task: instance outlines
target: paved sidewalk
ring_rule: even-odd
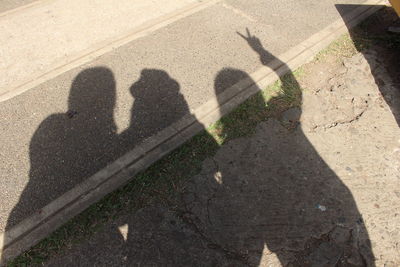
[[[224,68],[236,68],[250,74],[262,66],[257,56],[249,48],[247,44],[237,33],[249,28],[273,55],[279,55],[341,17],[334,5],[335,1],[330,2],[311,0],[301,2],[292,0],[266,2],[258,0],[224,0],[146,35],[99,57],[92,61],[62,74],[33,88],[21,95],[0,103],[0,139],[0,177],[1,185],[0,196],[3,200],[0,211],[0,230],[10,229],[32,214],[40,214],[41,208],[57,198],[151,136],[168,126],[226,89],[236,77],[229,77],[214,88],[215,77]],[[99,27],[103,24],[77,24],[73,27],[84,27],[76,34],[78,40],[90,26]],[[20,21],[28,26],[31,21]],[[364,2],[347,0],[346,3]],[[350,6],[344,13],[355,8]],[[94,16],[93,23],[99,23]],[[32,39],[37,35],[29,33]],[[54,4],[61,1],[48,1]],[[49,36],[49,42],[55,40]],[[15,59],[15,64],[21,61]]]
[[[195,176],[184,186],[185,190],[175,205],[155,205],[121,217],[110,223],[100,232],[80,245],[71,248],[62,255],[52,258],[45,266],[272,266],[397,266],[400,262],[398,251],[400,216],[398,216],[400,192],[399,182],[400,176],[400,114],[396,108],[400,102],[400,89],[398,81],[394,80],[386,65],[388,57],[379,50],[371,49],[363,54],[359,53],[340,64],[334,57],[304,66],[305,76],[298,81],[297,89],[304,88],[301,108],[289,109],[276,119],[270,119],[259,124],[254,135],[233,140],[222,146],[215,156],[204,161],[201,173]]]
[[[51,0],[38,2],[30,7],[0,15],[0,41],[2,50],[1,61],[2,76],[0,78],[0,96],[12,92],[20,87],[50,72],[54,69],[61,68],[73,61],[101,48],[115,40],[125,37],[135,31],[138,27],[196,2],[198,0],[171,0],[159,1],[125,0],[113,5],[108,1]]]

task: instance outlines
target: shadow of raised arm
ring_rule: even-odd
[[[247,41],[248,45],[259,55],[260,62],[265,66],[270,68],[273,71],[280,75],[281,86],[283,95],[287,96],[291,98],[297,98],[301,104],[302,93],[298,82],[292,71],[288,65],[277,57],[272,54],[265,49],[262,44],[259,38],[251,34],[248,28],[246,28],[246,35],[237,32],[237,34]]]
[[[267,51],[263,46],[259,38],[251,34],[248,28],[246,28],[246,32],[247,36],[244,35],[239,32],[236,33],[243,38],[245,40],[246,40],[250,47],[259,55],[261,63],[266,66],[268,66],[267,62],[268,63],[277,58]]]

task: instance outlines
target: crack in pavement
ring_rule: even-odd
[[[178,216],[182,221],[184,223],[192,229],[207,243],[207,247],[211,249],[217,250],[224,254],[228,258],[234,259],[239,261],[248,266],[250,266],[248,259],[249,259],[248,253],[239,252],[237,251],[231,250],[220,244],[216,242],[206,235],[196,223],[195,221],[200,219],[192,212],[185,207],[185,210],[176,210]]]
[[[368,108],[368,105],[366,108],[354,117],[352,119],[348,120],[340,121],[336,121],[330,124],[321,126],[322,125],[317,125],[312,128],[312,131],[315,131],[322,128],[323,130],[327,130],[335,127],[343,125],[350,124],[359,120],[363,115]]]

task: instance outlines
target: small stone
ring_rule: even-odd
[[[219,171],[214,174],[214,178],[218,184],[222,184],[223,183],[222,179],[222,175],[220,171]]]
[[[325,212],[327,210],[326,206],[318,204],[317,207],[319,209],[323,212]]]

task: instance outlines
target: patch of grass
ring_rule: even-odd
[[[365,46],[365,43],[359,42],[361,43],[355,42],[351,37],[349,33],[343,35],[335,41],[331,43],[328,47],[319,52],[315,57],[316,62],[317,61],[324,61],[328,55],[334,57],[338,59],[343,58],[347,58],[351,57],[356,54],[359,50],[360,49],[364,49],[361,47]]]

